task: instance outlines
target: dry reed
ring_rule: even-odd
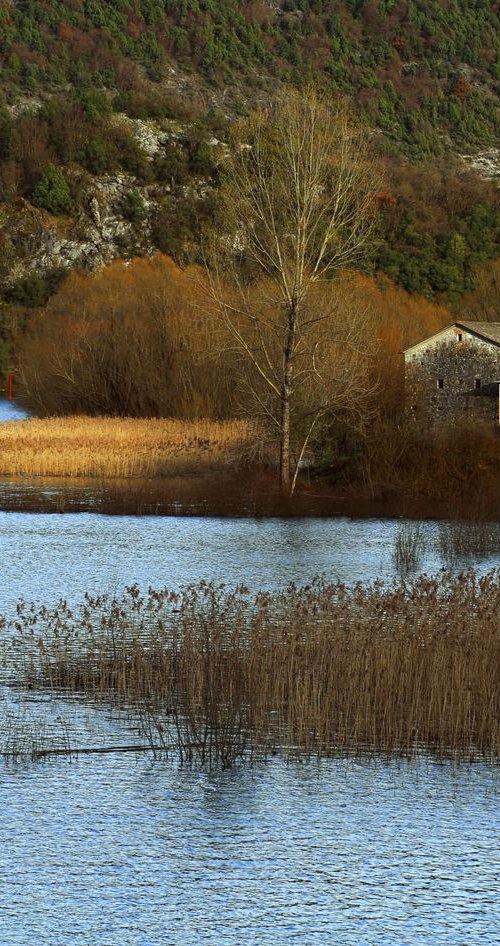
[[[474,520],[466,521],[454,520],[439,524],[438,545],[442,560],[446,567],[455,567],[459,564],[475,559],[483,558],[500,552],[500,522],[485,522]]]
[[[425,553],[427,544],[426,539],[426,532],[423,523],[414,523],[406,522],[399,527],[395,538],[393,554],[393,558],[396,570],[399,575],[403,577],[410,574],[415,571],[420,564]]]
[[[145,740],[156,753],[173,753],[178,759],[208,767],[264,757],[270,753],[303,758],[367,752],[410,757],[423,751],[463,759],[480,758],[497,761],[500,756],[500,634],[499,630],[500,572],[478,577],[472,572],[460,576],[422,577],[393,587],[328,585],[319,581],[301,589],[291,586],[285,593],[250,596],[243,587],[233,593],[204,583],[177,593],[129,588],[122,598],[88,598],[74,611],[64,601],[51,611],[21,604],[10,631],[8,662],[19,683],[78,692],[95,701],[111,701],[137,718]]]
[[[0,475],[128,477],[170,476],[185,473],[201,473],[218,469],[234,468],[255,458],[263,438],[256,424],[246,420],[216,421],[183,421],[167,419],[141,419],[74,416],[0,423]]]

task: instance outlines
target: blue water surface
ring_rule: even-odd
[[[328,762],[304,765],[273,762],[259,768],[205,775],[140,758],[104,756],[70,763],[54,761],[34,766],[9,766],[0,771],[2,810],[0,826],[0,943],[11,946],[227,946],[326,946],[492,946],[499,943],[500,907],[499,784],[493,773],[483,765],[453,771],[450,766],[421,761],[410,766],[379,762]]]
[[[0,759],[0,946],[343,946],[496,946],[500,941],[500,787],[496,768],[482,764],[454,767],[420,758],[410,766],[373,759],[301,765],[274,760],[263,766],[207,775],[141,755],[103,754],[16,764]],[[0,513],[0,613],[12,614],[20,597],[49,604],[62,596],[78,602],[85,592],[115,591],[132,582],[174,587],[203,578],[225,583],[274,588],[322,574],[327,580],[391,580],[395,575],[393,551],[398,522],[370,520],[243,520]],[[0,719],[3,733],[22,731],[28,717],[68,735],[72,747],[128,745],[138,740],[129,723],[94,707],[37,693],[19,694],[5,686],[0,687]],[[436,525],[429,524],[429,546],[423,566],[432,571],[441,567],[433,542]],[[12,407],[0,402],[0,418],[12,417]]]

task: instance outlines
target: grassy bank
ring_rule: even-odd
[[[444,575],[435,581],[424,577],[392,588],[317,584],[279,594],[250,596],[243,587],[233,593],[203,583],[179,593],[149,591],[145,596],[134,586],[121,599],[89,598],[74,611],[63,602],[52,611],[22,606],[11,629],[14,641],[5,660],[17,682],[58,692],[74,692],[127,709],[152,750],[208,767],[279,754],[302,758],[371,753],[411,757],[423,751],[460,759],[480,758],[496,761],[500,759],[500,635],[498,627],[500,573],[479,578],[472,572],[465,576]]]
[[[32,511],[101,511],[106,513],[171,515],[180,513],[201,515],[312,516],[350,515],[355,516],[454,519],[481,521],[500,520],[500,442],[496,432],[480,427],[455,428],[422,435],[412,429],[384,428],[380,437],[376,426],[361,449],[357,439],[355,449],[332,432],[329,463],[322,463],[321,447],[315,452],[315,465],[301,475],[295,495],[290,499],[280,488],[276,473],[276,448],[258,422],[247,419],[223,421],[70,416],[0,423],[0,509]],[[43,477],[52,477],[50,492],[44,488]],[[8,480],[19,477],[16,484]]]
[[[249,462],[257,455],[261,439],[256,425],[250,421],[236,420],[223,422],[209,421],[184,421],[164,419],[131,419],[77,416],[0,423],[0,475],[95,477],[148,477],[171,476],[187,473],[195,474],[224,469],[234,469]]]

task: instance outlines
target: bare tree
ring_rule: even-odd
[[[207,259],[205,288],[214,309],[253,371],[252,394],[260,409],[270,418],[278,434],[280,483],[285,490],[294,491],[297,470],[313,431],[329,412],[340,409],[358,411],[362,386],[343,368],[361,360],[359,331],[337,334],[344,344],[340,351],[332,332],[340,332],[332,293],[328,291],[332,278],[362,258],[372,237],[379,186],[374,162],[370,159],[365,134],[351,121],[346,104],[331,105],[313,90],[303,93],[287,89],[272,108],[256,112],[247,123],[236,129],[231,158],[222,169],[223,179],[219,233],[213,235]]]

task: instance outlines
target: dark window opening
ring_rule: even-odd
[[[444,387],[444,380],[443,378],[439,378],[437,382],[437,385],[438,389],[442,390]]]
[[[457,340],[458,342],[462,342],[462,332],[457,332]]]
[[[475,378],[475,390],[480,390],[481,388],[481,379],[479,378]]]

